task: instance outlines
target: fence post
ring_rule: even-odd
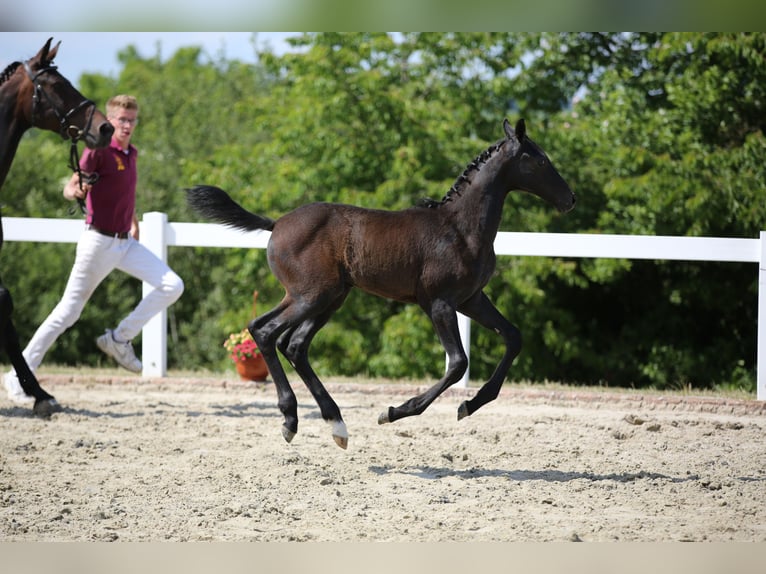
[[[760,244],[761,248],[760,252],[759,271],[758,294],[757,337],[756,379],[757,383],[757,400],[766,400],[766,231],[760,231]]]
[[[469,380],[470,366],[470,347],[471,321],[468,317],[460,313],[457,313],[459,332],[460,330],[460,338],[468,360],[468,365],[463,376],[455,385],[456,387],[467,388]],[[447,355],[446,360],[446,368],[449,364],[449,358]]]
[[[142,376],[147,377],[162,377],[166,375],[167,367],[166,353],[167,345],[167,311],[164,310],[152,317],[142,330],[142,361],[143,365]],[[158,212],[144,213],[140,226],[140,242],[163,261],[167,261],[167,249],[166,236],[167,214]],[[147,296],[154,288],[145,281],[142,285],[143,298]]]
[[[462,345],[465,351],[468,362],[467,368],[462,378],[457,384],[458,387],[466,388],[468,387],[470,368],[470,351],[471,329],[471,320],[466,316],[458,312],[458,323]]]

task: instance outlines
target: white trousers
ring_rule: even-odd
[[[75,261],[61,300],[37,330],[23,352],[24,357],[32,370],[36,371],[48,350],[60,335],[78,320],[87,302],[99,284],[115,269],[121,270],[142,281],[155,287],[114,330],[116,340],[125,341],[132,340],[152,317],[176,301],[182,294],[184,287],[182,279],[161,260],[143,245],[131,237],[127,239],[119,239],[102,235],[92,230],[85,230],[78,241]]]

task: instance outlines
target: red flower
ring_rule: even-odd
[[[260,350],[247,329],[241,331],[236,333],[232,333],[223,345],[230,353],[230,357],[234,362],[243,361],[260,353]]]

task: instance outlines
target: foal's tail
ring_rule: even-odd
[[[235,202],[226,192],[216,186],[198,185],[186,190],[188,204],[195,211],[204,217],[234,228],[246,231],[265,230],[269,231],[273,229],[275,221],[267,217],[258,215],[248,211]]]

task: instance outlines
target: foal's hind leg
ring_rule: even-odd
[[[0,345],[6,352],[19,380],[21,386],[26,394],[35,398],[33,413],[43,417],[49,417],[52,413],[62,411],[61,407],[54,397],[41,388],[35,376],[32,372],[23,356],[17,332],[11,318],[13,307],[10,294],[4,286],[0,285]]]
[[[308,348],[316,333],[323,327],[345,299],[348,290],[328,309],[319,315],[306,320],[295,328],[284,332],[278,343],[279,349],[290,362],[304,382],[319,406],[322,417],[331,426],[333,439],[340,448],[346,449],[348,444],[348,433],[339,408],[325,388],[310,365],[308,358]]]
[[[463,402],[458,409],[458,421],[470,415],[487,403],[495,399],[498,395],[512,362],[521,350],[521,332],[501,314],[484,293],[480,292],[458,309],[460,312],[473,319],[483,326],[501,335],[505,343],[506,349],[502,358],[489,380],[480,389],[474,398]]]
[[[301,353],[291,354],[289,343],[298,332],[299,339],[309,332],[308,342],[319,327],[312,328],[318,310],[327,306],[318,301],[310,302],[303,300],[298,303],[287,294],[282,302],[274,309],[250,322],[248,329],[259,347],[267,364],[278,393],[278,405],[284,416],[282,431],[283,436],[287,442],[291,441],[297,432],[298,425],[297,408],[297,401],[277,354],[277,345],[280,340],[285,341],[288,351],[287,357],[304,380],[319,404],[323,417],[333,424],[333,433],[336,443],[345,448],[347,433],[338,408],[314,375],[315,382],[306,374],[307,359],[301,358]],[[320,326],[329,319],[330,312],[324,320],[320,322]],[[326,296],[325,299],[334,300]]]
[[[284,417],[282,432],[284,439],[289,443],[298,431],[297,400],[276,352],[276,342],[279,335],[290,326],[280,317],[290,306],[289,300],[286,296],[279,305],[265,314],[251,321],[248,326],[248,330],[256,342],[266,362],[277,392],[278,406]]]
[[[429,308],[423,308],[431,318],[436,332],[448,355],[448,368],[443,378],[436,384],[420,395],[414,397],[397,407],[391,407],[379,416],[378,423],[382,424],[390,422],[406,417],[421,414],[441,393],[460,379],[466,371],[468,364],[468,360],[460,338],[456,312],[454,308],[445,301],[434,301]]]

